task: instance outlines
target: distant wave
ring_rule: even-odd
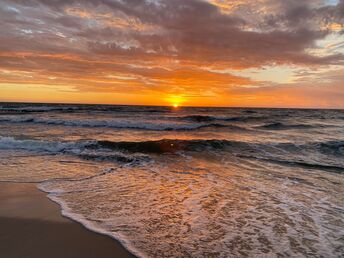
[[[245,110],[242,112],[247,113],[257,113],[257,111],[251,110]]]
[[[188,116],[184,116],[179,118],[182,120],[183,120],[195,122],[208,122],[215,121],[240,122],[244,122],[251,121],[268,119],[268,117],[264,116],[246,116],[226,117],[214,116],[200,115],[190,115]]]
[[[84,111],[89,112],[95,111],[96,112],[119,112],[130,113],[134,112],[147,113],[160,113],[171,112],[171,109],[168,107],[158,107],[144,106],[140,107],[136,106],[121,106],[99,105],[46,105],[48,106],[42,105],[7,105],[3,106],[0,106],[0,115],[2,112],[23,113],[30,113],[53,112],[61,112],[63,113]]]
[[[306,124],[286,124],[279,122],[275,122],[273,123],[269,123],[261,126],[255,127],[260,129],[275,130],[281,130],[298,129],[308,129],[314,127],[314,126]]]
[[[27,106],[25,107],[0,107],[0,115],[1,113],[2,112],[7,111],[19,113],[31,113],[35,112],[39,113],[40,112],[59,111],[70,112],[75,111],[79,109],[78,107],[66,106],[67,107],[51,106]]]
[[[52,119],[47,119],[28,117],[12,116],[10,117],[0,117],[0,122],[17,123],[33,123],[38,124],[57,125],[66,126],[89,127],[105,127],[119,129],[131,129],[144,130],[167,131],[184,131],[215,127],[218,128],[222,127],[234,130],[246,130],[238,126],[230,125],[226,125],[218,123],[193,123],[195,124],[187,123],[180,124],[176,123],[163,123],[144,121],[121,121],[91,120],[74,120]]]
[[[267,116],[239,116],[237,117],[233,117],[225,118],[225,121],[242,122],[257,121],[269,119],[269,117]]]
[[[215,121],[216,119],[216,117],[203,115],[192,115],[188,116],[180,117],[181,120],[184,120],[196,122],[206,122]]]

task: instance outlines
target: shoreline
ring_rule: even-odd
[[[124,248],[120,242],[108,236],[91,231],[78,222],[62,216],[59,205],[48,198],[44,192],[38,189],[34,183],[10,183],[0,182],[0,226],[1,230],[0,239],[0,255],[8,258],[29,257],[39,258],[54,257],[75,258],[75,257],[92,258],[137,257]]]

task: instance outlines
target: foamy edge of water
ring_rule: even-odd
[[[139,258],[146,258],[146,256],[141,252],[137,250],[134,246],[130,244],[130,241],[120,234],[116,233],[111,233],[102,228],[95,225],[91,221],[87,220],[84,216],[73,212],[71,208],[69,208],[68,204],[60,198],[47,190],[44,189],[44,186],[39,183],[36,187],[41,191],[47,194],[47,198],[60,206],[62,216],[70,219],[82,225],[87,229],[93,232],[111,237],[113,239],[119,242],[126,250]]]

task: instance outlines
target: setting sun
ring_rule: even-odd
[[[169,103],[167,104],[174,108],[177,108],[181,106],[181,105],[190,104],[187,101],[186,97],[185,97],[182,95],[170,95],[165,98],[165,101]]]

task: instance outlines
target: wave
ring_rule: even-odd
[[[48,105],[35,105],[13,104],[9,104],[0,106],[0,114],[4,112],[21,113],[31,113],[54,112],[60,112],[64,113],[75,112],[107,112],[116,112],[131,113],[135,112],[146,113],[161,113],[172,112],[171,108],[167,107],[140,106],[122,106],[100,105],[68,105],[64,104]]]
[[[153,141],[130,142],[122,141],[118,142],[110,141],[86,141],[64,142],[59,142],[23,139],[16,139],[12,137],[6,137],[0,136],[0,149],[19,149],[31,151],[57,153],[71,153],[82,156],[91,158],[96,155],[100,156],[103,155],[116,155],[119,153],[113,152],[107,152],[107,150],[118,151],[124,152],[139,153],[161,153],[174,152],[183,150],[196,151],[196,150],[200,151],[208,149],[223,149],[227,146],[231,146],[233,147],[241,145],[247,145],[247,143],[234,141],[222,140],[179,140],[165,139]],[[90,150],[86,154],[84,150]]]
[[[97,141],[88,147],[95,148],[105,148],[130,152],[153,153],[163,153],[181,151],[179,150],[192,151],[217,150],[229,150],[230,147],[233,150],[237,149],[238,153],[243,150],[253,151],[264,150],[273,152],[274,151],[279,150],[296,153],[306,149],[310,151],[315,151],[326,152],[326,154],[344,154],[344,141],[331,141],[319,143],[320,142],[312,142],[304,144],[283,143],[252,143],[241,141],[237,141],[221,139],[193,139],[189,140],[173,139],[160,139],[162,140],[142,141],[121,141],[117,142],[109,141]]]
[[[79,153],[76,154],[78,157],[86,160],[101,161],[108,161],[133,165],[139,165],[143,163],[144,162],[149,162],[152,160],[149,156],[141,155],[128,155],[124,153],[101,153],[97,152],[93,153],[89,153],[86,151]]]
[[[11,150],[17,150],[32,151],[46,154],[65,154],[78,156],[80,158],[88,160],[103,161],[113,161],[121,163],[126,163],[137,164],[143,162],[147,162],[151,160],[148,156],[140,155],[128,155],[124,153],[118,152],[107,152],[102,150],[92,151],[94,145],[93,141],[64,142],[59,142],[23,139],[16,139],[12,137],[6,137],[0,136],[0,149]]]
[[[13,116],[9,117],[0,117],[0,122],[19,123],[32,123],[36,124],[57,125],[65,126],[88,127],[105,127],[119,129],[130,129],[143,130],[166,131],[181,131],[198,130],[198,129],[215,127],[217,128],[221,127],[230,129],[235,130],[246,130],[243,128],[238,126],[219,124],[221,123],[212,123],[208,124],[204,123],[192,124],[166,123],[162,123],[142,121],[143,122],[121,121],[92,120],[73,120],[51,119],[47,119],[28,117],[24,117]]]
[[[279,163],[285,165],[293,166],[297,166],[308,169],[317,169],[326,171],[334,173],[340,173],[338,174],[344,173],[344,167],[333,165],[323,164],[315,163],[311,163],[299,161],[278,160],[274,160],[274,162]]]
[[[75,111],[79,109],[78,107],[74,107],[68,106],[68,107],[48,106],[27,106],[25,107],[2,107],[0,108],[0,112],[4,112],[5,111],[9,112],[26,113],[32,113],[49,112],[54,111],[71,112]]]
[[[331,164],[311,163],[311,162],[295,160],[286,160],[278,158],[272,158],[258,157],[247,155],[241,155],[241,154],[237,156],[244,158],[249,159],[259,160],[271,163],[292,167],[299,167],[307,169],[314,169],[321,170],[329,172],[341,174],[344,173],[344,167],[342,166]]]
[[[189,115],[191,116],[186,116],[179,118],[182,120],[184,120],[196,122],[208,122],[217,120],[216,117],[203,115]]]
[[[298,129],[306,129],[313,128],[314,126],[306,124],[286,124],[279,122],[273,122],[275,123],[270,123],[260,126],[255,127],[260,129],[275,130],[281,130]]]
[[[344,155],[344,141],[327,141],[329,142],[325,142],[316,144],[317,148],[318,146],[319,151],[325,154],[342,155]]]
[[[31,151],[57,153],[73,153],[91,157],[96,154],[97,155],[103,154],[105,156],[110,154],[106,150],[118,151],[135,153],[161,153],[174,152],[183,150],[187,151],[224,150],[230,148],[234,150],[237,148],[238,152],[244,149],[249,150],[281,150],[295,153],[302,150],[315,151],[329,155],[329,154],[340,155],[344,154],[344,141],[312,142],[300,145],[291,143],[253,143],[221,139],[192,139],[188,140],[178,139],[166,139],[147,141],[129,141],[85,140],[61,142],[36,140],[37,139],[17,139],[12,137],[0,136],[0,149],[21,149]],[[97,150],[97,153],[87,152],[89,153],[83,153],[84,150]],[[111,155],[117,154],[111,151]]]
[[[234,131],[236,130],[240,130],[241,132],[244,131],[248,131],[250,130],[239,126],[232,125],[228,125],[217,123],[211,123],[209,124],[200,125],[195,129],[208,128],[212,128],[210,127],[217,128],[224,128],[229,129]]]
[[[84,146],[78,146],[76,143],[72,142],[50,142],[37,140],[21,139],[16,139],[12,137],[6,137],[0,136],[0,149],[19,149],[31,151],[44,152],[57,153],[77,148],[81,148]]]
[[[166,139],[134,142],[136,141],[87,141],[65,142],[52,142],[36,140],[18,139],[11,137],[4,137],[0,136],[0,149],[13,150],[21,150],[52,154],[61,154],[74,155],[86,160],[105,161],[109,161],[134,165],[138,165],[144,162],[150,162],[154,158],[149,154],[155,154],[157,155],[171,153],[171,154],[183,151],[199,153],[203,152],[212,151],[229,152],[236,156],[243,158],[252,158],[290,166],[297,166],[312,169],[320,169],[332,172],[344,172],[343,163],[336,158],[344,154],[344,141],[332,141],[320,143],[309,143],[302,145],[297,145],[290,143],[266,144],[214,139],[204,140],[194,139],[190,140]],[[332,154],[336,161],[330,161],[325,164],[319,164],[309,161],[303,161],[305,148],[312,155],[317,152],[324,153],[328,156]],[[300,155],[300,159],[294,160],[294,158],[286,160],[280,158],[286,154],[286,153]]]
[[[179,117],[179,119],[188,121],[197,122],[205,122],[218,121],[237,122],[246,122],[251,121],[268,119],[268,117],[264,116],[246,116],[226,117],[214,116],[202,115],[191,115],[187,116]]]
[[[98,147],[111,149],[134,153],[152,153],[159,154],[168,153],[172,153],[180,151],[201,151],[213,149],[214,150],[223,150],[227,147],[238,147],[248,146],[247,143],[237,141],[219,140],[211,139],[213,140],[183,140],[163,139],[161,140],[152,141],[130,142],[125,142],[99,141],[92,147]]]
[[[143,258],[146,256],[142,252],[136,249],[126,236],[115,231],[108,230],[103,228],[95,223],[95,221],[92,221],[84,216],[74,211],[73,210],[64,199],[54,191],[50,190],[46,186],[45,182],[38,184],[38,189],[48,194],[47,197],[53,202],[60,206],[62,215],[74,221],[79,223],[89,230],[93,232],[113,238],[117,241],[132,254],[137,257],[141,257]]]
[[[237,116],[239,117],[234,117],[224,118],[224,121],[233,122],[242,122],[259,121],[269,119],[269,117],[267,116]]]

